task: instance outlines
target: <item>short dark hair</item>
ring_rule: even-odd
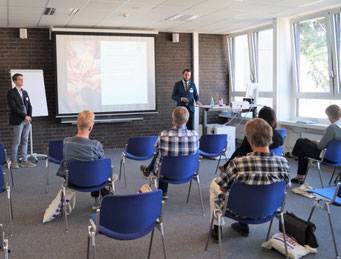
[[[184,74],[186,72],[190,72],[191,74],[191,70],[189,69],[184,69],[182,73]]]
[[[270,107],[266,106],[264,106],[259,112],[258,117],[263,119],[267,122],[268,122],[270,126],[274,129],[278,126],[276,115],[275,111]]]
[[[17,73],[12,76],[12,80],[13,82],[17,80],[17,77],[22,76],[23,78],[23,75],[19,73]]]

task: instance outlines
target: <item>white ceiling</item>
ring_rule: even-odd
[[[179,32],[222,33],[227,33],[249,27],[270,22],[273,17],[289,17],[316,10],[322,9],[341,4],[341,0],[186,0],[71,0],[0,0],[0,27],[82,27],[87,28],[144,29],[152,29],[160,31]],[[177,14],[192,15],[197,15],[200,17],[192,21],[166,21],[167,18]],[[53,16],[42,15],[46,7],[53,7],[57,10]],[[75,16],[68,16],[69,8],[81,8]],[[129,17],[122,17],[125,13]]]

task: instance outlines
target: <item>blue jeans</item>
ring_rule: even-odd
[[[18,148],[21,141],[22,146],[21,147],[21,151],[22,161],[25,162],[27,161],[27,157],[28,139],[31,128],[31,123],[25,123],[24,120],[21,124],[13,126],[14,134],[13,138],[12,151],[12,161],[17,161],[18,159]]]

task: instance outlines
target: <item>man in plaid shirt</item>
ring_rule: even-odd
[[[269,153],[269,146],[272,140],[272,128],[265,120],[259,118],[249,121],[245,126],[245,130],[246,136],[252,148],[253,152],[249,153],[243,157],[234,158],[229,164],[227,168],[223,171],[219,177],[213,180],[210,186],[210,199],[211,217],[213,212],[217,207],[218,196],[227,193],[233,182],[237,182],[236,181],[251,185],[267,185],[284,180],[288,183],[289,179],[289,163],[284,157],[276,156],[272,153]],[[239,223],[233,223],[231,227],[243,236],[249,236],[249,229],[247,224]],[[216,242],[218,239],[218,224],[216,220],[214,220],[214,227],[212,235]]]
[[[199,143],[198,134],[194,131],[187,129],[186,124],[189,118],[189,113],[186,108],[179,106],[173,110],[172,117],[173,128],[169,130],[165,130],[161,132],[155,144],[155,149],[157,152],[151,163],[148,167],[142,166],[140,168],[142,172],[144,177],[148,177],[152,173],[156,175],[160,169],[160,165],[162,160],[162,157],[167,156],[185,156],[195,154],[198,152],[199,147]],[[159,184],[159,189],[163,190],[163,199],[167,199],[168,184],[163,182],[161,177]]]

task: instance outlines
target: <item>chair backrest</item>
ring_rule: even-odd
[[[135,156],[142,157],[151,156],[155,153],[154,145],[157,139],[157,136],[140,136],[138,137],[132,137],[128,139],[127,152]]]
[[[270,152],[272,152],[276,155],[278,156],[282,156],[283,152],[283,146],[284,145],[280,146],[274,149],[270,149]]]
[[[63,158],[63,140],[52,140],[50,141],[49,142],[49,156],[57,160],[61,161]]]
[[[205,152],[208,153],[218,153],[223,152],[226,146],[227,138],[227,134],[212,134],[208,135],[202,135],[200,139],[199,148],[200,150]]]
[[[105,196],[102,201],[100,215],[100,225],[112,231],[124,234],[140,232],[150,226],[161,216],[162,198],[162,190],[155,190],[155,191],[143,193],[124,195]]]
[[[3,143],[0,142],[0,165],[2,165],[6,163],[7,161],[7,160],[4,147]]]
[[[282,138],[284,144],[285,136],[286,138],[286,133],[287,129],[277,129],[277,130],[280,134]]]
[[[160,174],[164,177],[168,179],[177,180],[182,180],[190,178],[198,169],[199,159],[199,153],[194,154],[186,156],[168,156],[162,157],[161,169]]]
[[[267,185],[249,185],[242,183],[238,182],[234,182],[231,187],[227,204],[227,208],[241,216],[248,218],[264,218],[273,214],[278,208],[282,206],[286,188],[286,183],[283,179],[283,181],[278,182]]]
[[[336,140],[332,140],[327,146],[326,151],[324,157],[324,159],[328,159],[328,160],[333,162],[336,163],[341,163],[341,141]]]
[[[3,172],[3,169],[0,165],[0,193],[2,193],[6,188],[5,178],[4,178],[5,176]]]
[[[108,180],[111,176],[111,158],[105,158],[103,159],[99,159],[91,161],[72,161],[68,167],[69,175],[69,183],[81,187],[88,187],[97,186],[102,184]]]

